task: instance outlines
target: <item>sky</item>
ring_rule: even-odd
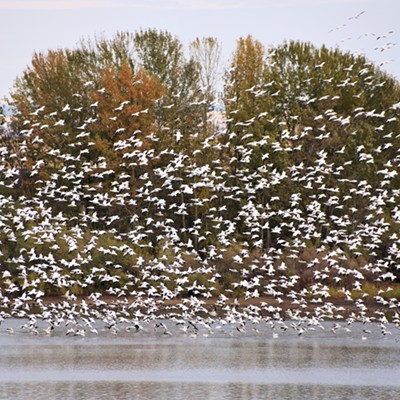
[[[133,31],[149,28],[166,30],[177,36],[186,47],[197,37],[215,36],[222,44],[222,59],[227,64],[239,37],[250,34],[266,46],[276,45],[291,39],[311,42],[318,46],[324,44],[330,47],[338,46],[344,50],[363,55],[400,80],[400,0],[394,0],[0,0],[0,99],[7,96],[15,80],[30,63],[34,52],[60,48],[75,48],[81,39],[102,36],[110,38],[118,31]]]

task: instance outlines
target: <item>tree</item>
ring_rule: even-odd
[[[294,199],[301,198],[300,207],[305,212],[315,197],[320,195],[315,188],[321,183],[336,195],[341,207],[327,200],[322,209],[327,220],[349,214],[351,209],[360,210],[352,215],[352,223],[349,232],[367,216],[368,197],[358,195],[362,192],[353,186],[364,181],[370,191],[381,190],[381,175],[396,156],[395,151],[400,145],[400,137],[393,134],[400,129],[396,110],[392,106],[400,101],[399,83],[362,57],[342,52],[337,49],[318,48],[308,43],[291,41],[270,49],[264,57],[261,46],[249,37],[239,40],[227,78],[225,97],[232,145],[227,167],[232,169],[235,177],[234,182],[239,187],[246,185],[252,188],[257,204],[269,204],[269,199],[274,198],[272,212],[291,208],[291,204],[298,204]],[[285,221],[280,217],[275,216],[268,221],[269,228],[284,226]],[[389,190],[397,186],[399,177],[393,173],[385,182]],[[329,235],[321,220],[319,238]],[[265,186],[258,186],[259,181],[265,179]],[[306,171],[309,182],[305,184]],[[288,241],[292,232],[288,230]],[[266,236],[272,236],[269,229]]]
[[[197,38],[191,42],[190,47],[191,54],[193,58],[198,64],[200,68],[200,73],[199,77],[203,91],[208,102],[211,102],[216,96],[216,90],[219,78],[221,63],[221,46],[217,39],[213,37],[205,37],[201,38]]]
[[[199,69],[199,80],[201,85],[200,89],[202,92],[204,99],[199,106],[201,107],[203,120],[203,129],[206,133],[215,128],[207,120],[209,112],[216,100],[217,94],[217,87],[220,76],[221,46],[217,39],[212,37],[205,37],[201,39],[197,38],[190,43],[190,52]]]
[[[263,87],[264,83],[266,64],[266,54],[264,46],[249,35],[245,38],[240,38],[237,42],[237,46],[233,54],[232,61],[225,75],[225,85],[224,100],[226,109],[227,123],[228,130],[231,134],[232,138],[229,142],[227,157],[230,161],[230,166],[235,174],[243,159],[250,157],[251,169],[257,168],[261,162],[263,153],[273,151],[268,145],[273,141],[270,127],[266,122],[265,111],[269,109],[270,98],[266,96],[267,90]],[[247,142],[253,142],[260,141],[260,145],[247,150],[242,146]]]
[[[109,167],[114,170],[118,169],[124,161],[123,155],[136,149],[142,151],[152,149],[155,141],[159,139],[154,137],[156,130],[154,114],[155,105],[165,94],[165,90],[156,77],[148,74],[144,70],[140,70],[134,75],[128,63],[124,63],[118,71],[107,69],[103,71],[100,83],[104,90],[94,93],[93,98],[97,105],[99,117],[91,129],[94,135],[93,158],[104,157]],[[136,185],[139,172],[131,168],[131,184]],[[122,150],[116,152],[115,147],[119,143]]]
[[[182,144],[195,141],[201,129],[201,123],[203,122],[201,105],[204,100],[199,81],[199,70],[198,65],[192,58],[187,61],[184,55],[182,43],[169,32],[153,29],[136,31],[134,38],[137,62],[139,66],[149,73],[155,75],[166,88],[166,94],[160,102],[156,113],[159,129],[170,128],[159,137],[166,147],[186,148]],[[179,141],[175,140],[177,135],[181,137]]]
[[[183,47],[179,39],[175,37],[167,31],[159,31],[155,29],[148,29],[135,32],[134,38],[134,42],[138,63],[140,67],[157,77],[163,85],[165,85],[169,91],[176,94],[185,63],[183,52]]]
[[[386,118],[394,117],[395,111],[389,107],[398,101],[400,94],[398,82],[380,70],[362,56],[356,56],[323,46],[318,48],[309,43],[290,41],[270,50],[269,62],[265,71],[265,82],[272,83],[269,92],[269,114],[281,122],[281,129],[278,133],[284,146],[300,149],[292,152],[291,159],[293,164],[304,162],[307,167],[309,160],[314,160],[319,152],[326,151],[328,156],[327,161],[345,163],[359,145],[365,146],[366,152],[370,153],[384,144],[384,136],[397,127],[399,122],[393,121],[389,124],[384,123]],[[355,166],[359,160],[355,160],[347,172],[349,179],[361,173],[367,176],[370,165],[360,169]],[[380,117],[383,123],[382,134],[376,134],[375,123]],[[383,153],[375,153],[374,158],[376,166],[382,166],[387,160],[378,160]],[[370,178],[377,175],[372,171]],[[278,95],[272,96],[272,91]]]
[[[230,126],[234,127],[237,122],[253,117],[255,109],[254,110],[255,101],[254,96],[250,91],[256,90],[263,81],[263,77],[266,64],[265,61],[265,50],[262,44],[249,35],[245,38],[240,38],[237,42],[237,46],[234,52],[232,61],[225,77],[225,101],[228,118],[232,115],[233,120]]]
[[[28,177],[31,173],[31,169],[38,161],[47,160],[34,176],[38,179],[49,177],[52,172],[62,167],[59,158],[49,156],[48,152],[55,149],[60,152],[78,151],[78,147],[74,144],[83,132],[85,126],[89,127],[97,117],[96,96],[105,90],[102,86],[103,73],[106,69],[117,77],[123,65],[127,74],[128,68],[134,74],[133,70],[134,64],[132,51],[133,43],[132,35],[128,33],[118,33],[113,39],[97,38],[93,41],[88,40],[82,41],[79,47],[73,50],[68,49],[50,50],[45,53],[35,53],[31,64],[16,81],[11,96],[11,102],[16,111],[13,120],[13,130],[18,133],[20,145],[25,148],[23,157],[24,163],[20,165],[26,194],[31,193],[32,183]]]
[[[88,60],[88,63],[91,67],[91,71],[92,79],[97,82],[101,77],[101,72],[106,69],[112,69],[117,72],[124,63],[128,64],[132,71],[136,71],[136,63],[137,63],[135,51],[134,34],[124,31],[118,31],[112,39],[108,39],[101,36],[90,39],[83,40],[79,43],[78,50],[83,57]]]
[[[16,131],[23,128],[25,121],[37,122],[41,116],[41,122],[46,123],[45,118],[56,120],[57,113],[65,107],[73,109],[89,102],[89,85],[85,86],[89,72],[87,61],[81,57],[80,52],[65,50],[50,50],[46,53],[34,53],[31,64],[16,81],[13,90],[10,95],[13,107],[17,110],[14,120]],[[82,123],[85,117],[77,112],[64,122],[70,126]],[[37,109],[42,110],[37,113]]]
[[[93,40],[82,40],[75,49],[66,49],[50,50],[46,52],[35,52],[31,63],[16,80],[10,96],[12,105],[17,112],[14,119],[14,127],[16,131],[23,129],[24,122],[33,120],[38,121],[40,116],[42,123],[48,123],[43,119],[49,116],[57,121],[57,112],[65,108],[76,111],[64,119],[64,125],[68,128],[82,125],[87,118],[92,117],[92,113],[86,114],[81,110],[91,111],[89,107],[92,101],[92,93],[101,89],[100,82],[102,72],[106,69],[113,69],[116,73],[125,62],[134,72],[135,68],[133,35],[128,32],[118,32],[112,39],[97,37]],[[41,107],[45,107],[40,114],[35,111]]]

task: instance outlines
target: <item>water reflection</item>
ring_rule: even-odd
[[[0,369],[12,368],[18,370],[44,368],[51,369],[55,366],[60,369],[89,370],[145,370],[191,369],[214,368],[232,368],[236,370],[261,369],[303,369],[322,368],[337,369],[363,367],[371,369],[383,366],[388,369],[400,367],[399,346],[346,346],[339,343],[331,344],[303,341],[276,341],[250,340],[245,338],[241,340],[227,339],[187,339],[175,340],[130,341],[126,340],[114,341],[111,337],[108,344],[106,340],[84,339],[71,343],[69,339],[55,340],[52,344],[50,338],[36,338],[36,340],[24,341],[3,347],[0,362]],[[46,340],[47,344],[37,345],[41,340]]]
[[[0,398],[11,399],[128,399],[132,398],[149,399],[281,399],[305,398],[312,399],[382,399],[400,398],[400,345],[396,339],[361,341],[359,337],[353,338],[323,337],[299,338],[295,336],[280,337],[276,340],[266,336],[228,338],[224,337],[192,338],[182,336],[162,337],[105,337],[73,338],[62,336],[51,337],[22,335],[8,335],[1,333],[0,338]]]
[[[225,400],[255,399],[276,400],[298,399],[361,400],[369,399],[383,400],[399,398],[400,392],[399,388],[389,388],[325,385],[295,385],[291,384],[269,385],[257,385],[241,383],[219,384],[147,382],[48,382],[44,383],[26,383],[22,384],[8,383],[0,383],[0,390],[1,398],[8,399],[28,399],[36,400],[49,399],[56,400],[119,399],[132,399],[151,400],[155,399],[194,400],[198,399]]]

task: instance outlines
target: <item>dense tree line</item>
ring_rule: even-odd
[[[39,277],[44,283],[40,289],[63,293],[67,276],[72,279],[76,293],[112,288],[114,278],[120,291],[128,283],[137,289],[143,279],[143,265],[168,265],[171,276],[179,270],[217,271],[219,290],[246,287],[238,283],[243,265],[261,271],[266,282],[280,270],[287,279],[301,272],[291,287],[298,289],[312,284],[310,261],[325,273],[332,286],[344,285],[351,290],[358,273],[369,279],[399,279],[398,267],[400,186],[398,171],[400,163],[400,84],[363,57],[294,40],[268,49],[250,36],[240,39],[224,74],[223,106],[217,122],[211,118],[216,97],[220,47],[215,38],[198,39],[191,44],[190,56],[186,56],[181,42],[166,31],[147,30],[134,33],[119,33],[113,38],[82,42],[76,49],[62,49],[34,54],[31,64],[16,81],[11,97],[15,111],[12,137],[2,137],[1,224],[1,270],[12,272],[17,291]],[[199,274],[187,281],[198,293],[214,294],[199,283],[208,273]],[[346,284],[336,282],[334,276],[343,268],[348,269]],[[26,276],[17,271],[25,263],[36,268]],[[59,287],[50,289],[50,275],[58,277]],[[169,283],[168,289],[179,295],[177,283]],[[160,292],[164,287],[152,279]]]

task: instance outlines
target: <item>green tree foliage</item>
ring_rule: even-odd
[[[183,148],[183,143],[188,143],[196,133],[201,119],[199,108],[190,105],[199,101],[200,93],[197,80],[198,72],[197,64],[193,60],[186,61],[183,54],[182,44],[168,33],[149,30],[133,34],[120,32],[111,40],[97,38],[93,41],[85,40],[75,50],[63,49],[34,54],[31,64],[16,81],[11,97],[16,113],[14,117],[14,130],[20,132],[24,157],[19,157],[20,161],[23,195],[32,195],[33,187],[32,169],[39,161],[41,168],[33,175],[38,179],[48,179],[57,169],[62,168],[62,161],[49,155],[49,151],[61,151],[71,146],[77,151],[78,147],[74,143],[96,119],[100,118],[96,126],[99,130],[96,138],[96,145],[103,150],[112,149],[117,139],[115,132],[120,128],[131,134],[130,127],[135,124],[135,116],[131,117],[129,122],[121,117],[127,110],[134,114],[146,109],[152,109],[147,115],[141,114],[141,122],[146,118],[156,122],[151,128],[157,136],[159,145],[165,147],[178,145]],[[114,102],[122,101],[125,94],[131,103],[117,118],[111,115],[105,116],[112,108],[107,108],[104,103],[106,96],[101,96],[106,89],[111,91],[107,98],[114,96]],[[138,98],[133,102],[126,85],[130,78],[136,81]],[[107,155],[110,165],[118,164],[118,153],[109,150]],[[125,89],[116,89],[121,78],[121,70],[125,81]],[[151,87],[157,82],[159,96],[154,97]],[[97,115],[99,102],[102,106],[102,115]],[[178,144],[175,138],[178,133],[182,137]],[[140,74],[146,83],[141,84]],[[110,88],[113,79],[114,89]],[[141,129],[140,122],[137,129]],[[170,104],[174,106],[171,111]]]
[[[112,39],[108,39],[101,36],[94,39],[86,39],[81,41],[78,46],[77,50],[88,62],[91,67],[91,77],[96,83],[101,77],[101,72],[105,69],[114,69],[117,71],[124,63],[128,64],[132,71],[135,71],[136,67],[136,63],[134,37],[132,33],[124,31],[119,31]]]
[[[397,109],[391,107],[400,100],[399,83],[362,57],[342,52],[337,49],[318,48],[309,43],[291,41],[265,51],[260,43],[248,36],[239,40],[226,80],[225,98],[231,147],[228,167],[234,172],[236,186],[243,187],[247,185],[257,188],[261,176],[266,179],[266,184],[254,190],[257,205],[275,199],[272,210],[290,209],[292,204],[306,210],[309,204],[320,195],[327,198],[324,209],[326,216],[340,217],[354,208],[352,228],[358,222],[363,221],[367,213],[368,196],[345,197],[359,189],[353,187],[355,182],[364,181],[371,192],[382,190],[381,174],[396,156],[399,145]],[[326,171],[323,182],[332,191],[322,194],[316,193],[312,175],[317,176],[322,169]],[[284,226],[284,219],[275,216],[268,221],[269,228]],[[394,189],[399,183],[396,173],[385,184]],[[268,248],[272,229],[268,229],[263,239]],[[309,182],[305,185],[305,178],[297,180],[296,176],[307,173]],[[271,176],[276,176],[275,184],[271,185]],[[327,235],[328,231],[322,227],[320,233]],[[333,192],[337,198],[331,203],[328,199],[334,197]],[[333,165],[340,165],[339,170],[334,170]],[[288,241],[292,239],[288,229]],[[256,179],[250,180],[253,172]]]
[[[137,59],[140,66],[150,73],[158,77],[161,83],[167,87],[171,91],[177,90],[182,83],[182,75],[185,68],[185,60],[183,54],[183,47],[179,39],[175,37],[167,31],[159,31],[155,29],[148,29],[146,30],[141,30],[135,33],[134,38],[135,49],[137,54]]]
[[[67,276],[73,276],[74,290],[86,293],[98,288],[123,290],[127,282],[158,288],[168,298],[164,283],[179,296],[181,291],[211,295],[206,289],[208,274],[188,275],[186,290],[167,279],[178,275],[184,280],[187,272],[201,269],[220,272],[225,276],[211,278],[221,287],[242,295],[251,278],[263,283],[252,286],[255,294],[280,274],[288,281],[300,270],[305,291],[312,281],[310,259],[321,267],[331,263],[334,269],[348,263],[355,275],[367,270],[371,279],[378,275],[368,266],[382,261],[390,273],[396,273],[399,217],[399,84],[362,57],[301,42],[288,42],[268,50],[251,36],[240,38],[225,77],[225,124],[219,129],[210,129],[208,107],[212,99],[213,64],[219,54],[216,42],[210,39],[196,40],[192,46],[193,58],[186,58],[180,41],[165,31],[147,30],[129,34],[119,34],[111,41],[101,39],[83,43],[77,50],[59,50],[35,55],[32,63],[16,83],[13,99],[19,114],[15,118],[17,150],[2,144],[0,165],[2,242],[5,250],[0,262],[19,276],[11,283],[24,286],[24,276],[16,270],[25,264],[38,270],[45,283],[49,273],[61,280],[58,287],[67,288]],[[291,287],[298,285],[296,279],[282,289],[288,294]],[[349,277],[344,284],[351,288],[355,277]],[[147,280],[147,266],[151,271],[151,284]],[[170,274],[162,281],[164,267]]]
[[[252,118],[257,110],[255,107],[257,103],[257,99],[252,92],[262,84],[265,66],[265,48],[260,42],[254,39],[250,35],[245,38],[240,38],[237,43],[237,47],[234,52],[232,61],[229,69],[226,74],[225,93],[226,108],[229,125],[235,132],[237,126],[247,122]]]
[[[14,121],[20,129],[26,121],[35,123],[41,116],[41,122],[46,123],[46,119],[54,116],[65,107],[70,108],[76,108],[90,101],[89,92],[89,85],[85,86],[89,76],[90,70],[87,60],[77,51],[65,49],[66,50],[50,50],[46,53],[34,53],[32,63],[15,82],[14,89],[11,94],[12,103],[17,111]],[[69,127],[81,123],[83,117],[79,113],[75,113],[66,122]]]
[[[340,174],[345,179],[364,179],[375,189],[380,185],[380,179],[376,172],[395,156],[395,151],[380,151],[393,131],[397,131],[399,127],[396,118],[389,123],[384,123],[395,116],[396,111],[390,108],[400,97],[399,83],[362,57],[324,47],[318,48],[310,44],[292,41],[270,50],[264,79],[272,85],[268,91],[270,103],[269,111],[270,116],[280,123],[276,132],[279,138],[279,143],[290,156],[286,159],[290,166],[303,166],[308,169],[317,159],[324,159],[327,164],[341,165],[343,169]],[[330,178],[343,195],[349,190],[346,182],[337,182],[333,170]],[[397,149],[400,143],[397,137],[393,147]],[[363,209],[364,203],[356,206]],[[356,159],[353,154],[359,154]],[[272,92],[278,94],[273,97]],[[392,183],[396,185],[396,178]]]
[[[187,60],[184,55],[182,42],[167,31],[159,31],[155,29],[148,29],[135,32],[134,39],[138,65],[149,73],[155,75],[168,92],[159,103],[158,112],[155,114],[160,131],[168,127],[160,137],[166,147],[177,147],[183,149],[190,143],[196,140],[197,135],[201,129],[201,124],[206,122],[202,118],[202,102],[204,98],[199,80],[199,66],[193,58]],[[176,141],[177,134],[180,139]]]

